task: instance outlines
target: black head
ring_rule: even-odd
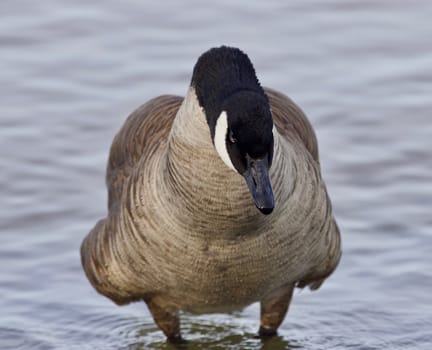
[[[199,103],[203,107],[211,133],[212,140],[218,153],[227,166],[239,173],[244,177],[257,207],[262,213],[267,214],[271,213],[274,207],[274,200],[269,175],[273,154],[273,123],[268,99],[259,83],[252,64],[246,54],[238,49],[223,46],[219,48],[213,48],[202,55],[195,66],[191,84],[195,89]]]

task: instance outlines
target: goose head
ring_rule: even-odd
[[[274,197],[269,172],[272,163],[274,142],[273,135],[273,122],[268,99],[257,78],[252,64],[246,54],[236,48],[223,46],[211,49],[200,56],[194,68],[191,85],[195,90],[199,103],[203,110],[206,117],[215,150],[227,167],[227,171],[235,171],[244,178],[253,200],[259,211],[268,216],[274,209]]]

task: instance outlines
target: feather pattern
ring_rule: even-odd
[[[315,290],[333,272],[340,258],[340,234],[332,213],[331,205],[320,171],[317,142],[312,127],[300,108],[286,96],[274,90],[266,89],[276,130],[273,162],[270,173],[276,204],[273,214],[265,216],[258,212],[253,203],[243,178],[225,165],[214,148],[205,115],[199,104],[193,86],[184,99],[176,96],[162,96],[151,100],[131,114],[113,141],[107,171],[107,184],[109,195],[109,212],[107,218],[100,220],[81,244],[82,264],[89,280],[98,291],[120,304],[161,295],[177,308],[197,312],[219,312],[243,307],[286,285],[309,286]]]

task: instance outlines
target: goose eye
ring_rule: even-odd
[[[233,130],[230,130],[228,136],[229,142],[233,144],[237,142],[237,140],[234,135],[232,131]]]

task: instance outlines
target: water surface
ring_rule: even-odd
[[[142,303],[119,308],[90,287],[80,267],[79,244],[95,222],[106,214],[105,167],[111,140],[129,113],[150,98],[162,93],[185,94],[197,56],[210,47],[222,44],[238,46],[250,55],[263,85],[274,87],[290,95],[306,111],[318,134],[323,171],[343,235],[344,255],[338,270],[318,292],[297,292],[278,337],[264,343],[255,338],[259,316],[258,304],[231,315],[183,316],[183,331],[191,349],[432,349],[432,234],[432,124],[431,120],[432,102],[432,2],[424,0],[364,1],[347,0],[315,1],[222,1],[207,3],[195,0],[152,2],[134,0],[97,2],[56,0],[34,1],[3,0],[0,4],[0,311],[0,349],[170,349]]]

